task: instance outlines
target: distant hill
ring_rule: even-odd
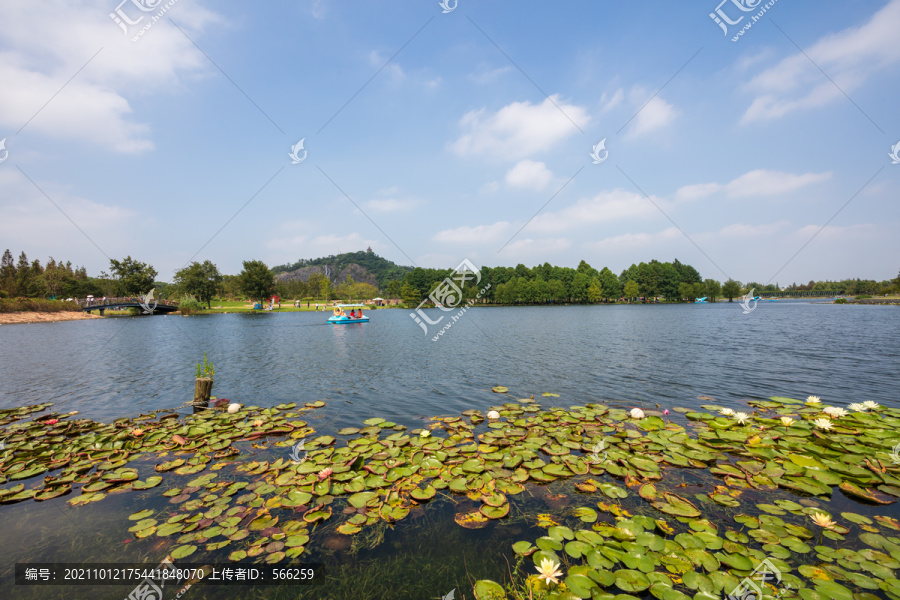
[[[299,279],[306,282],[313,273],[326,274],[326,266],[328,275],[334,285],[338,285],[345,282],[349,274],[355,282],[367,282],[383,290],[388,282],[394,280],[402,280],[406,273],[412,270],[412,267],[397,265],[369,250],[342,254],[313,259],[300,259],[296,263],[276,266],[271,269],[278,279]]]

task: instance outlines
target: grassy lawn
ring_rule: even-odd
[[[233,301],[221,299],[212,300],[212,308],[203,310],[203,314],[220,313],[254,312],[253,305],[255,303],[243,301]],[[305,312],[310,311],[315,312],[317,300],[309,300],[309,308],[306,307],[307,300],[302,300],[300,308],[294,308],[292,300],[283,300],[280,308],[275,308],[270,312]],[[318,301],[320,312],[326,312],[331,313],[333,308],[330,300],[327,306],[323,300]],[[254,311],[256,312],[269,312],[264,309]],[[368,310],[372,310],[370,305]]]

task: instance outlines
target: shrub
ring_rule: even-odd
[[[179,312],[183,315],[188,315],[203,311],[203,304],[194,297],[190,295],[184,295],[179,302]]]
[[[846,304],[848,303],[846,299],[840,298],[841,299],[837,299],[832,303],[837,304]]]
[[[862,295],[858,295],[857,294],[856,299],[871,299],[872,297],[873,296],[868,294],[864,294]]]
[[[0,298],[0,313],[25,312],[72,312],[81,310],[81,306],[74,302],[58,301],[35,298],[18,298],[8,299]]]

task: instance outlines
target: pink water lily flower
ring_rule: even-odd
[[[327,467],[318,473],[317,477],[321,481],[329,477],[333,473],[333,469],[329,467]]]

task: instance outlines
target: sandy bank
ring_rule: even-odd
[[[67,311],[65,312],[26,312],[0,313],[0,325],[43,322],[50,322],[76,320],[91,319],[98,319],[103,318],[98,315],[90,314],[82,312]]]

